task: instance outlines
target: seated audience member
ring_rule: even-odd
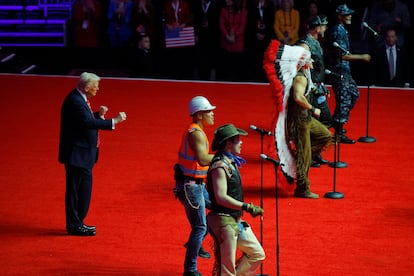
[[[155,6],[151,0],[136,0],[134,2],[131,22],[134,34],[134,35],[138,34],[143,35],[148,35],[152,46],[155,47],[160,44],[159,37],[158,29],[157,28],[161,20],[158,12]]]
[[[246,70],[245,43],[245,36],[247,16],[246,1],[244,0],[225,0],[225,4],[221,9],[219,20],[220,40],[221,55],[220,60],[221,64],[220,68],[217,72],[218,79],[223,80],[235,81],[244,79],[247,73]]]
[[[293,0],[281,0],[280,3],[281,8],[277,10],[275,14],[274,29],[276,36],[276,38],[284,44],[293,45],[295,44],[299,37],[300,17],[298,10],[293,8],[294,4]]]
[[[127,46],[130,41],[132,35],[131,20],[133,8],[133,3],[129,0],[111,0],[109,3],[107,18],[108,20],[108,32],[110,47],[114,48],[118,48]]]
[[[272,0],[254,0],[247,3],[247,12],[246,35],[246,50],[248,54],[250,71],[249,78],[255,81],[267,81],[265,74],[262,68],[263,55],[270,42],[275,36],[273,27],[275,12],[274,6]]]
[[[306,35],[308,28],[308,22],[309,22],[319,14],[319,10],[318,5],[316,0],[311,0],[308,4],[306,8],[306,10],[304,14],[306,16],[302,16],[303,19],[300,20],[300,25],[299,34],[301,37]]]
[[[178,39],[182,45],[172,45],[168,46],[166,40],[166,48],[164,52],[164,69],[169,78],[182,79],[192,79],[194,76],[194,45],[191,43],[183,39]],[[185,28],[190,32],[192,26],[193,28],[193,14],[190,8],[190,0],[165,0],[163,7],[163,12],[165,23],[165,35],[180,32]],[[179,37],[181,38],[181,32]]]
[[[72,6],[72,19],[74,31],[74,47],[96,47],[100,46],[100,38],[102,18],[102,12],[100,2],[96,0],[75,0]]]

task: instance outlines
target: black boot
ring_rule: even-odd
[[[319,164],[318,168],[319,167],[321,166],[319,165],[325,165],[329,163],[329,161],[322,158],[322,157],[319,153],[319,155],[313,157],[311,167],[314,164]]]
[[[314,159],[312,159],[311,164],[310,166],[316,168],[320,168],[321,166],[321,164]]]
[[[356,142],[356,141],[347,137],[346,135],[342,134],[341,136],[340,134],[339,141],[340,143],[349,144],[355,144]]]
[[[198,253],[198,256],[202,258],[209,259],[211,256],[209,252],[208,252],[201,246]],[[187,248],[187,243],[186,244],[185,242],[184,247]]]
[[[348,131],[343,128],[344,123],[342,123],[334,122],[332,125],[335,131],[336,136],[339,138],[338,141],[339,143],[350,144],[354,144],[357,142],[354,140],[349,138],[345,135],[347,132]]]

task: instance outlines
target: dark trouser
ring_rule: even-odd
[[[356,103],[359,98],[359,91],[357,85],[355,81],[350,74],[344,72],[342,80],[337,80],[333,82],[332,86],[335,96],[336,102],[336,106],[333,118],[335,123],[343,124],[349,121],[350,112],[354,107]]]
[[[65,198],[66,220],[66,229],[75,228],[84,225],[84,220],[88,212],[90,204],[92,189],[92,169],[83,168],[67,165],[65,165],[66,175],[66,191]]]

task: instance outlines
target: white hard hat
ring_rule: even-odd
[[[196,112],[201,111],[206,111],[213,110],[217,107],[210,104],[210,103],[205,97],[201,96],[197,96],[193,98],[192,99],[189,104],[189,112],[190,116],[194,115]]]

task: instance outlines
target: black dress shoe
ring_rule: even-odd
[[[315,156],[313,159],[313,161],[320,164],[321,165],[325,165],[329,163],[329,161],[324,159],[323,159],[321,155],[317,155],[319,156]]]
[[[68,234],[70,235],[83,236],[95,236],[97,232],[89,230],[83,225],[82,226],[73,228],[69,228],[68,230]]]
[[[183,274],[183,276],[202,276],[200,272],[198,271],[185,271]]]
[[[96,231],[96,226],[89,226],[85,224],[83,226],[90,231]]]
[[[201,247],[200,248],[198,254],[198,256],[202,258],[209,259],[211,257],[210,253],[203,249],[205,248]],[[187,243],[186,244],[185,242],[184,247],[187,248]]]
[[[335,131],[336,134],[342,135],[347,133],[347,130],[343,128],[343,124],[334,123],[329,126],[332,127]]]
[[[354,140],[349,138],[345,135],[341,135],[340,138],[339,142],[341,143],[348,144],[354,144],[357,142]]]
[[[205,251],[203,247],[201,247],[198,253],[198,256],[202,258],[209,259],[211,257],[209,252]]]
[[[311,164],[310,166],[316,168],[322,167],[321,166],[321,164],[314,160],[313,161],[312,159]]]

